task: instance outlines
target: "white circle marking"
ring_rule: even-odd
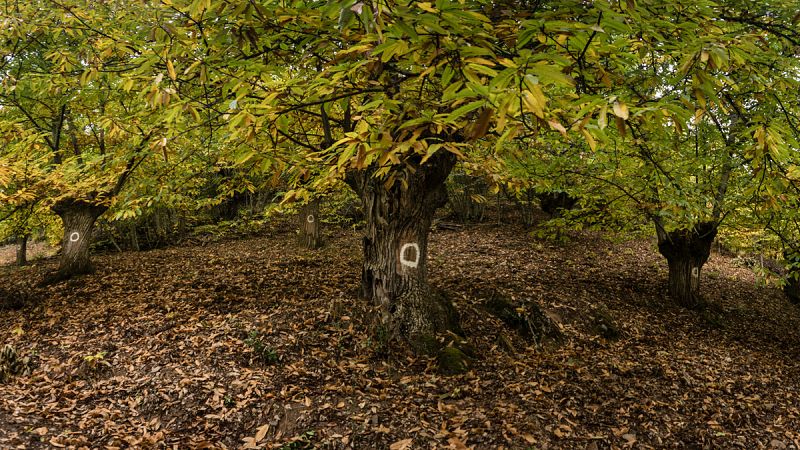
[[[416,268],[418,266],[420,257],[419,247],[417,243],[406,243],[401,247],[400,254],[400,261],[403,266],[407,266],[412,268]],[[410,248],[414,248],[414,260],[406,259],[406,251]]]
[[[307,218],[307,222],[310,223],[314,223],[315,219],[314,215],[308,215]]]
[[[80,233],[78,232],[72,232],[69,237],[69,241],[72,242],[77,242],[80,238]]]

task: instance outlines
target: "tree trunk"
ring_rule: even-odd
[[[27,264],[27,245],[29,238],[29,234],[21,234],[18,238],[18,245],[16,255],[16,266],[23,266]]]
[[[380,325],[390,339],[400,339],[408,342],[417,353],[431,354],[437,350],[436,335],[448,330],[459,331],[458,316],[452,304],[439,294],[432,291],[427,281],[427,239],[435,211],[446,204],[447,196],[445,181],[456,161],[455,156],[447,152],[438,152],[424,164],[397,174],[397,179],[387,188],[385,179],[372,177],[373,168],[358,174],[354,185],[362,200],[367,222],[363,246],[364,258],[362,276],[362,293],[376,308]]]
[[[785,284],[783,288],[783,291],[787,298],[794,304],[800,304],[800,254],[793,250],[785,250],[783,255],[786,266]]]
[[[140,248],[138,240],[138,234],[135,220],[130,223],[128,229],[129,243],[131,250],[139,252]]]
[[[302,247],[313,250],[319,248],[321,244],[320,235],[319,217],[320,203],[320,199],[314,199],[303,206],[298,216],[299,226],[299,242]]]
[[[710,256],[711,246],[717,232],[717,224],[713,222],[704,222],[696,225],[691,229],[683,229],[667,232],[657,223],[658,244],[660,253],[667,259],[669,270],[669,296],[680,305],[689,308],[695,308],[703,306],[703,301],[700,295],[700,273],[703,266]]]
[[[577,202],[577,199],[564,192],[555,191],[553,192],[543,192],[536,194],[540,201],[541,209],[552,216],[560,215],[565,210],[569,210],[573,208]]]
[[[90,261],[90,248],[92,233],[96,220],[107,208],[103,206],[99,206],[79,200],[66,200],[56,204],[52,209],[62,220],[64,231],[64,236],[62,242],[62,253],[59,267],[55,279],[66,279],[76,275],[89,273],[93,270]]]

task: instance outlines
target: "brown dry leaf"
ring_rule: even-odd
[[[565,444],[562,439],[587,439],[588,448],[660,448],[674,446],[724,448],[785,444],[800,448],[800,383],[796,378],[800,330],[800,309],[785,300],[781,291],[759,285],[751,269],[738,266],[735,257],[714,252],[704,270],[704,292],[718,320],[664,301],[667,266],[650,239],[619,240],[618,236],[597,232],[565,232],[571,241],[557,244],[530,236],[530,228],[510,222],[516,211],[510,208],[486,223],[433,231],[429,247],[432,283],[448,292],[462,315],[464,330],[478,357],[472,374],[454,379],[437,375],[426,358],[376,358],[367,319],[369,306],[357,298],[361,249],[359,231],[332,230],[330,246],[314,253],[296,250],[292,226],[254,238],[148,251],[97,255],[97,273],[45,289],[32,286],[45,270],[54,269],[58,261],[43,261],[23,270],[0,266],[0,290],[20,287],[39,294],[39,307],[0,313],[0,345],[11,343],[21,355],[35,354],[38,362],[33,375],[0,385],[0,448],[58,447],[88,448],[102,434],[108,447],[199,447],[204,442],[217,446],[234,436],[249,436],[240,443],[250,449],[297,435],[313,446],[347,430],[350,444],[369,442],[385,449],[403,433],[416,439],[400,441],[399,449],[447,447],[450,436],[486,448]],[[557,349],[540,349],[482,309],[482,289],[494,289],[513,297],[515,308],[538,304],[567,337]],[[261,343],[279,357],[270,365],[256,358],[254,348],[244,342],[254,330]],[[594,319],[612,318],[621,334],[617,340],[597,335]],[[106,353],[96,370],[86,370],[86,356]],[[511,356],[496,337],[505,334],[519,354]],[[740,434],[726,432],[731,424],[749,424]],[[258,444],[254,437],[268,422],[270,427]],[[44,438],[30,429],[48,428]],[[713,431],[688,435],[685,429]]]
[[[407,438],[409,439],[404,439],[396,442],[390,445],[389,449],[392,450],[405,450],[410,449],[413,443],[413,438]]]
[[[257,443],[263,440],[267,433],[270,427],[270,423],[267,423],[258,428],[255,437],[255,442]]]
[[[456,437],[452,437],[448,439],[449,447],[450,449],[457,450],[468,450],[468,448],[461,440]]]

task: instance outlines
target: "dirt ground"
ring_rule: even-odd
[[[465,334],[477,353],[468,373],[450,377],[439,374],[433,361],[387,350],[366,324],[366,306],[357,296],[360,256],[358,232],[330,231],[324,248],[316,252],[297,250],[293,231],[278,227],[254,238],[135,253],[96,256],[97,273],[48,287],[34,285],[56,264],[49,260],[24,268],[0,267],[0,295],[25,295],[27,307],[0,312],[0,340],[33,359],[33,373],[0,385],[0,447],[5,448],[373,448],[410,449],[439,448],[583,449],[662,448],[800,448],[800,312],[775,289],[760,286],[751,271],[715,253],[703,271],[703,290],[711,306],[701,313],[674,306],[663,296],[667,268],[651,240],[623,240],[587,232],[562,245],[535,239],[522,227],[485,224],[433,232],[430,245],[430,280],[458,306]],[[521,306],[536,302],[558,321],[566,340],[558,347],[537,348],[483,310],[484,292],[494,290],[509,296]]]

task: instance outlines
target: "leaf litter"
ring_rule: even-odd
[[[800,312],[775,289],[758,286],[752,271],[736,266],[731,258],[714,254],[704,270],[703,289],[711,306],[704,313],[675,307],[663,296],[667,268],[651,240],[617,241],[610,236],[587,232],[559,245],[531,238],[521,226],[482,224],[431,233],[429,264],[431,284],[443,289],[460,310],[464,331],[479,356],[466,374],[447,377],[437,372],[434,361],[384,349],[366,324],[368,308],[358,297],[360,252],[358,232],[337,230],[320,252],[298,250],[289,226],[277,226],[261,237],[135,253],[107,254],[95,257],[97,273],[44,288],[35,284],[56,261],[46,261],[25,269],[0,268],[3,291],[24,291],[29,305],[0,314],[0,344],[9,344],[34,362],[33,374],[0,384],[0,448],[69,448],[473,448],[800,448],[799,369]],[[482,309],[482,293],[494,289],[521,303],[534,302],[558,322],[566,341],[555,347],[534,346]],[[612,319],[619,335],[611,340],[598,333],[598,311]]]

